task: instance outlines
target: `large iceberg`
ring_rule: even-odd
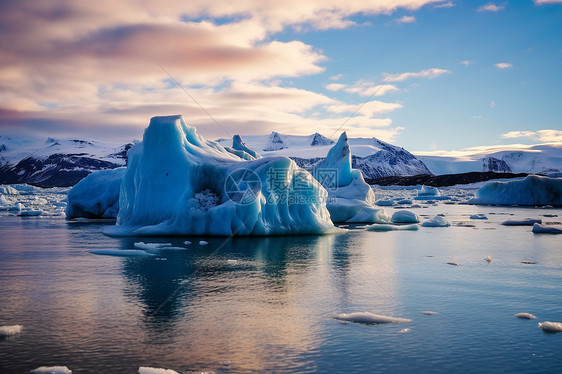
[[[89,218],[116,218],[119,208],[119,195],[121,182],[127,168],[122,167],[117,169],[96,171],[90,174],[74,186],[68,193],[66,211],[66,218],[69,219],[80,217]]]
[[[319,182],[328,190],[329,197],[326,205],[334,222],[364,223],[384,223],[390,221],[384,209],[374,207],[375,200],[375,196],[370,186],[366,183],[360,170],[352,169],[351,155],[349,147],[347,135],[343,132],[338,141],[329,151],[326,158],[317,164],[314,169],[314,175]]]
[[[328,195],[325,189],[306,171],[298,167],[295,162],[284,156],[263,158],[247,161],[242,157],[228,151],[216,142],[206,140],[197,133],[195,128],[186,125],[182,116],[152,117],[142,141],[129,150],[127,168],[121,183],[117,224],[105,230],[108,235],[225,235],[317,234],[338,231],[333,224],[325,204]]]
[[[539,205],[562,205],[562,179],[558,179],[533,175],[531,175],[522,180],[516,180],[504,182],[496,181],[489,182],[485,185],[476,191],[476,197],[468,202],[471,204],[508,205],[528,205],[532,206]]]

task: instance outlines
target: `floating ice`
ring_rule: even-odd
[[[514,315],[514,316],[521,319],[536,319],[536,316],[532,315],[534,314],[526,313],[518,313]]]
[[[459,264],[455,262],[447,262],[448,265],[457,266],[459,266]]]
[[[148,367],[139,367],[138,373],[141,374],[179,374],[179,373],[173,370],[169,369],[158,368]]]
[[[65,211],[67,220],[79,217],[90,218],[113,218],[117,217],[119,206],[119,196],[121,181],[125,173],[126,168],[117,168],[110,170],[102,170],[91,173],[74,186],[68,193],[67,202],[67,206]]]
[[[441,195],[439,190],[435,187],[422,185],[420,190],[419,190],[417,195],[420,196],[439,196]]]
[[[396,204],[401,205],[409,205],[413,203],[413,201],[409,199],[402,199],[398,201],[397,200]]]
[[[9,185],[0,185],[0,194],[7,195],[19,195],[19,191]]]
[[[480,213],[478,214],[474,214],[470,216],[470,219],[477,220],[486,220],[489,218],[484,214]]]
[[[19,325],[7,325],[5,326],[0,326],[0,338],[8,337],[11,336],[16,335],[21,333],[23,326]]]
[[[394,212],[393,216],[392,214],[391,222],[396,223],[417,223],[419,222],[419,218],[415,213],[405,210],[400,210],[395,212]]]
[[[334,317],[334,319],[342,321],[349,322],[367,324],[375,324],[398,323],[405,323],[413,321],[410,319],[386,316],[373,314],[368,312],[356,312],[354,313],[344,314],[340,314]]]
[[[170,243],[149,243],[139,242],[135,242],[133,247],[143,250],[149,250],[160,249],[166,247],[170,247],[173,245]]]
[[[35,374],[70,374],[73,372],[65,366],[54,366],[46,367],[48,366],[43,366],[30,371],[30,373]]]
[[[324,188],[316,183],[309,173],[299,167],[287,157],[279,156],[247,161],[226,150],[216,142],[206,140],[197,134],[195,128],[187,126],[181,116],[152,117],[142,141],[129,150],[127,168],[121,184],[117,225],[106,229],[105,234],[117,236],[150,235],[263,235],[286,234],[316,234],[342,231],[334,227],[325,204],[327,193]]]
[[[512,205],[562,205],[562,179],[558,179],[531,175],[522,180],[514,180],[506,182],[493,181],[488,183],[476,191],[476,198],[469,200],[470,204]]]
[[[381,206],[391,206],[395,205],[395,201],[393,200],[378,200],[377,202],[376,200],[376,205]]]
[[[44,212],[43,210],[27,209],[23,209],[25,210],[21,210],[16,214],[19,216],[38,216],[43,214]]]
[[[318,163],[314,169],[314,175],[319,182],[327,189],[329,194],[326,206],[330,213],[331,218],[333,222],[365,223],[379,223],[388,222],[388,217],[384,209],[374,207],[375,196],[370,186],[366,183],[360,170],[352,169],[351,155],[347,135],[343,132],[338,141],[329,151],[325,159]]]
[[[433,218],[423,222],[420,226],[427,227],[446,227],[450,226],[450,223],[445,220],[442,216],[436,216]]]
[[[511,220],[503,221],[501,224],[505,226],[532,226],[537,223],[539,224],[542,223],[542,219],[536,219],[526,218],[522,220]]]
[[[542,329],[543,331],[548,332],[556,333],[558,332],[562,332],[562,323],[560,322],[556,322],[544,321],[546,322],[538,323],[538,327]]]
[[[429,315],[437,315],[438,313],[439,312],[429,311],[422,311],[422,314]]]
[[[210,244],[206,241],[201,240],[200,242],[199,240],[199,244],[203,246],[204,245]]]
[[[190,245],[191,243],[191,241],[184,241],[185,246],[186,245]]]
[[[419,229],[418,225],[414,224],[408,225],[399,225],[379,224],[374,224],[365,228],[367,229],[365,230],[372,231],[382,232],[391,231],[415,231],[419,230]]]
[[[154,254],[149,253],[143,250],[130,250],[110,249],[102,249],[98,250],[91,250],[87,252],[98,255],[117,256],[121,257],[136,256],[154,256]]]
[[[533,233],[550,234],[562,234],[562,228],[560,228],[553,226],[542,225],[538,223],[534,223],[532,230]]]
[[[485,260],[489,263],[493,262],[492,261],[492,258],[489,254]]]

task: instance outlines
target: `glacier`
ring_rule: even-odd
[[[326,204],[333,222],[364,223],[385,223],[390,220],[384,209],[375,207],[375,196],[370,186],[366,183],[360,170],[352,169],[351,154],[348,142],[347,134],[343,132],[336,143],[329,151],[325,159],[319,162],[313,170],[314,177],[327,189],[329,197]]]
[[[238,155],[227,150],[216,142],[206,140],[196,132],[195,128],[187,125],[181,115],[152,118],[144,133],[143,140],[129,150],[127,167],[121,183],[119,199],[119,210],[116,224],[103,232],[111,236],[166,235],[212,235],[223,236],[240,235],[315,234],[344,232],[333,225],[326,204],[328,193],[308,172],[297,166],[295,162],[284,156],[261,158],[248,161]]]
[[[469,200],[469,204],[500,205],[518,205],[535,206],[554,205],[558,206],[562,205],[562,179],[552,178],[534,175],[531,175],[521,180],[513,180],[505,182],[494,181],[488,183],[476,191],[476,198]]]

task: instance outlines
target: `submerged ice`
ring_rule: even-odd
[[[107,235],[261,235],[284,234],[313,234],[337,231],[332,222],[325,204],[327,197],[327,191],[314,180],[310,174],[297,166],[295,162],[284,156],[253,159],[249,161],[235,153],[230,152],[215,142],[206,140],[196,133],[196,129],[187,125],[181,116],[152,117],[142,141],[129,150],[127,168],[121,182],[117,225],[106,230]]]
[[[472,204],[503,205],[562,205],[562,179],[558,179],[533,175],[531,175],[522,180],[513,180],[505,182],[493,181],[488,183],[476,191],[476,197],[468,202]]]

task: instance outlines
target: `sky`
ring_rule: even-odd
[[[335,139],[343,130],[353,137],[374,137],[424,154],[453,152],[473,147],[519,144],[562,143],[562,0],[513,0],[500,2],[448,0],[234,0],[146,0],[142,1],[0,0],[0,134],[29,136],[73,138],[84,137],[125,142],[140,138],[152,116],[179,114],[202,135],[209,139],[225,138],[237,134],[265,134],[275,131],[287,134],[306,135],[318,132]]]

